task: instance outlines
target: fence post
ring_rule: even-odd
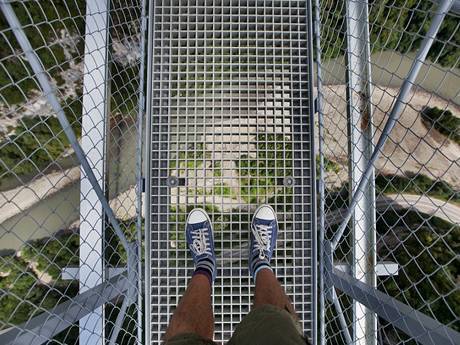
[[[348,141],[350,160],[349,170],[351,185],[350,196],[354,193],[370,159],[373,151],[372,102],[369,29],[368,10],[368,0],[347,0],[346,5],[347,59],[347,95]],[[375,240],[375,188],[374,179],[371,178],[362,197],[354,211],[351,221],[353,254],[352,263],[352,273],[355,278],[373,287],[376,287],[375,265],[376,261]],[[368,345],[376,345],[377,318],[375,314],[359,302],[353,301],[353,344]]]
[[[105,190],[105,164],[104,159],[106,136],[106,123],[109,104],[108,89],[108,78],[109,66],[108,62],[109,18],[108,12],[109,8],[108,1],[88,1],[86,9],[85,46],[84,65],[82,124],[82,134],[81,145],[102,190]],[[86,175],[82,169],[81,174],[80,209],[80,294],[104,282],[104,214],[101,203]],[[81,345],[101,345],[105,344],[104,335],[104,309],[102,305],[80,320],[80,333],[79,340]]]

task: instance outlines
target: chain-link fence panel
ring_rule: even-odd
[[[372,273],[378,290],[456,331],[460,330],[459,250],[460,228],[459,208],[460,184],[460,140],[459,74],[460,40],[458,6],[454,4],[443,20],[415,81],[411,83],[412,89],[402,104],[402,110],[379,155],[370,185],[375,184],[375,193],[364,194],[362,199],[373,195],[376,200],[367,200],[372,210],[365,209],[366,201],[357,204],[355,211],[333,253],[333,264],[335,268],[355,276],[357,271],[366,269],[359,264],[365,254],[367,260],[376,260]],[[397,101],[402,86],[409,73],[440,8],[441,1],[323,1],[317,1],[318,55],[320,61],[319,90],[322,106],[316,139],[323,145],[317,162],[322,161],[324,189],[323,197],[325,243],[334,240],[351,200],[354,174],[363,174],[362,162],[354,160],[353,151],[357,149],[365,160],[364,150],[353,139],[353,132],[359,125],[362,137],[368,121],[372,124],[372,142],[366,143],[370,148],[381,139],[383,129]],[[357,309],[363,307],[338,288],[334,290],[342,310],[338,312],[332,294],[326,294],[324,309],[324,343],[346,344],[351,340],[361,344],[413,344],[423,340],[430,332],[416,336],[408,334],[380,315],[374,319],[378,326],[372,331],[359,329],[365,327],[364,314]],[[375,231],[375,240],[364,237],[356,237],[356,226],[366,217],[371,217],[375,211],[375,223],[366,228],[367,234]],[[370,69],[362,91],[353,82],[353,74],[366,79],[365,72],[352,62],[357,58],[366,60]],[[358,92],[367,106],[364,111],[353,102],[353,94]],[[364,48],[357,53],[352,40],[364,40]],[[357,110],[363,115],[359,124],[354,123],[351,114]],[[352,20],[358,16],[365,24],[353,26]],[[359,13],[352,13],[358,3],[364,4]],[[365,44],[369,42],[369,52],[365,51]],[[407,315],[400,315],[400,319],[404,322]],[[364,246],[369,251],[362,254]]]
[[[102,344],[106,341],[119,344],[132,344],[142,341],[141,275],[140,264],[143,246],[140,189],[142,120],[144,37],[143,22],[145,15],[144,1],[113,0],[106,2],[44,0],[1,2],[0,21],[0,304],[0,343],[44,343],[50,341],[59,344]],[[102,194],[95,193],[94,184],[81,162],[83,157],[89,165]],[[83,156],[78,155],[75,144],[82,150]],[[63,127],[63,118],[70,124]]]

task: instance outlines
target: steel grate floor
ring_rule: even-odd
[[[311,331],[314,300],[312,281],[314,234],[312,220],[313,170],[310,115],[311,109],[309,30],[306,1],[224,0],[155,0],[151,113],[151,174],[150,179],[151,201],[150,258],[151,266],[150,287],[151,339],[153,344],[159,341],[186,285],[193,267],[184,240],[184,225],[187,214],[195,205],[205,208],[213,220],[219,268],[213,298],[216,323],[215,340],[228,340],[235,326],[250,309],[253,287],[247,268],[247,256],[250,220],[253,212],[260,203],[270,203],[278,212],[280,231],[274,265],[277,275],[293,300],[307,334]]]

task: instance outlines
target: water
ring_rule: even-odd
[[[416,53],[411,53],[404,56],[397,52],[390,51],[374,53],[371,57],[371,71],[373,84],[386,87],[399,88],[402,84],[409,71]],[[415,84],[421,86],[423,90],[429,93],[434,93],[443,98],[450,100],[458,105],[460,102],[460,96],[458,93],[458,85],[460,85],[460,71],[457,69],[449,68],[434,64],[428,61],[423,65],[417,78]],[[344,56],[323,62],[323,84],[344,84],[346,73]]]
[[[0,224],[0,252],[9,249],[18,250],[26,241],[50,236],[59,231],[66,228],[79,219],[80,187],[80,180],[35,204],[24,212],[16,215]],[[107,163],[108,168],[109,198],[113,197],[128,189],[135,184],[137,138],[135,129],[132,125],[131,128],[114,131],[116,138],[112,138],[111,156]],[[126,202],[131,205],[135,201],[127,197]]]

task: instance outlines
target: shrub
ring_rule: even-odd
[[[460,145],[460,118],[453,115],[451,111],[447,110],[443,110],[436,107],[424,107],[421,113],[423,121],[431,127],[432,126],[436,129],[441,133],[445,135],[455,142]]]

